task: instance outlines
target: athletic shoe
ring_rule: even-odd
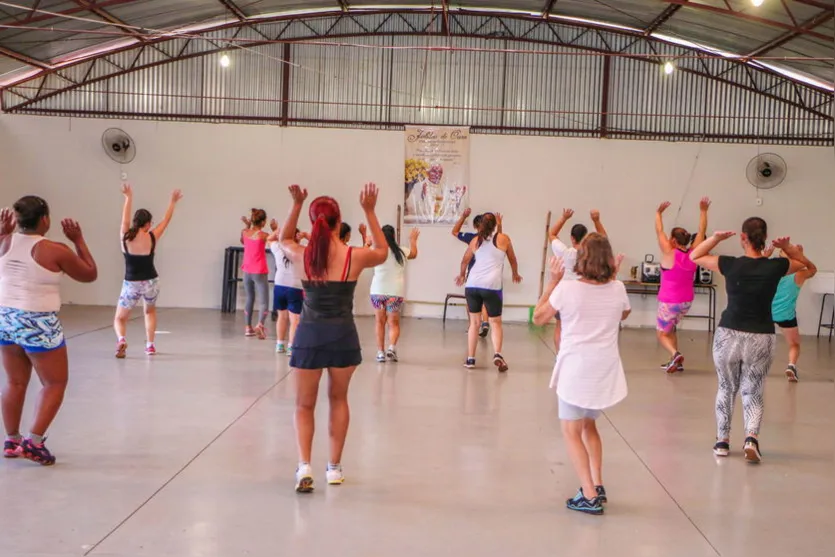
[[[601,515],[605,512],[599,497],[595,497],[590,500],[584,497],[582,489],[580,489],[575,497],[566,501],[566,505],[568,509],[594,515]]]
[[[678,372],[682,372],[684,371],[684,367],[682,364],[678,364],[677,368],[676,366],[676,371]],[[669,362],[665,362],[660,365],[660,368],[665,370],[669,367]]]
[[[675,373],[678,369],[679,366],[683,364],[684,358],[680,352],[676,352],[673,357],[667,365],[666,368],[666,372],[669,374]]]
[[[717,441],[713,448],[713,451],[715,456],[723,457],[727,457],[729,455],[730,447],[728,442],[722,441]]]
[[[387,350],[385,354],[387,359],[390,361],[394,362],[398,362],[398,356],[395,348],[392,347]]]
[[[341,485],[345,480],[342,469],[342,466],[340,465],[333,466],[329,465],[326,474],[327,485]]]
[[[597,485],[596,488],[597,497],[601,504],[607,504],[608,502],[606,491],[603,485]]]
[[[292,354],[292,348],[291,346],[287,346],[285,353],[289,358]]]
[[[127,344],[126,340],[119,340],[117,344],[115,356],[118,359],[124,359],[126,356]]]
[[[309,464],[300,464],[297,469],[296,474],[296,484],[295,491],[298,493],[309,493],[314,491],[312,470]]]
[[[245,336],[248,337],[252,337],[256,334],[254,330],[251,326],[247,326],[245,329]]]
[[[266,333],[265,329],[263,325],[259,323],[254,329],[255,334],[259,340],[265,340],[266,338]]]
[[[494,365],[498,367],[498,372],[505,372],[508,370],[508,366],[505,360],[501,354],[495,353],[493,361]]]
[[[489,334],[489,323],[483,322],[482,322],[480,326],[479,333],[479,337],[484,338]]]
[[[277,342],[276,345],[275,352],[279,354],[282,354],[286,352],[286,347],[284,343],[282,342]]]
[[[785,374],[789,382],[794,383],[798,382],[798,374],[796,366],[793,364],[789,364],[785,370]]]
[[[55,464],[56,459],[45,446],[45,443],[36,444],[30,439],[24,439],[21,445],[21,455],[25,458],[46,466]]]
[[[386,355],[384,351],[379,351],[377,352],[376,361],[379,363],[385,363],[386,359]]]
[[[750,463],[761,463],[762,457],[759,448],[758,440],[753,437],[747,437],[745,441],[744,448],[745,460]]]
[[[151,356],[158,354],[155,348],[155,345],[152,344],[145,347],[145,354]]]
[[[465,362],[464,367],[468,369],[472,369],[475,368],[476,363],[475,358],[467,358]]]
[[[6,439],[4,443],[4,458],[16,458],[21,455],[22,450],[20,441],[10,439]]]

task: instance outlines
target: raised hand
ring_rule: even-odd
[[[595,209],[594,209],[590,211],[590,216],[592,221],[595,222],[600,220],[600,211]]]
[[[574,214],[574,213],[573,209],[571,209],[565,208],[567,209],[563,209],[563,213],[562,216],[563,220],[569,220]]]
[[[302,205],[308,196],[308,193],[306,189],[302,189],[299,185],[292,185],[288,188],[291,196],[295,204]]]
[[[786,236],[784,237],[779,237],[772,241],[772,245],[777,248],[785,251],[785,249],[791,247],[790,237]]]
[[[132,186],[128,183],[123,183],[121,188],[121,192],[122,192],[124,196],[129,198],[132,197]]]
[[[768,258],[770,258],[773,254],[775,250],[774,244],[770,244],[772,245],[767,246],[762,252],[763,257]]]
[[[707,211],[712,203],[708,197],[703,197],[700,201],[699,205],[701,211]]]
[[[737,233],[733,231],[716,231],[718,232],[714,232],[714,236],[718,241],[722,241],[727,239],[735,235]]]
[[[247,217],[242,215],[241,220],[245,225],[247,227],[251,227],[251,220]]]
[[[361,207],[366,211],[372,211],[375,209],[378,197],[379,190],[374,183],[367,183],[361,191],[360,202]]]
[[[0,235],[9,235],[13,233],[15,228],[16,220],[12,209],[8,208],[3,208],[0,212]]]
[[[177,189],[172,192],[171,197],[171,201],[172,203],[176,203],[180,201],[183,197],[183,194],[181,190]]]
[[[74,219],[62,219],[61,224],[63,232],[67,239],[74,243],[74,244],[81,240],[83,237],[80,225]]]
[[[462,213],[462,217],[465,219],[469,217],[472,211],[471,208],[467,207]]]
[[[658,206],[657,211],[659,213],[663,214],[666,209],[670,207],[671,203],[669,201],[665,201]]]
[[[278,224],[275,218],[271,219],[269,223],[270,229],[274,232],[278,230]]]
[[[360,223],[358,227],[358,231],[361,236],[365,237],[367,233],[367,227],[365,223]]]
[[[417,240],[420,234],[420,230],[417,228],[413,228],[410,233],[410,238],[415,241]]]
[[[503,221],[503,217],[501,213],[495,212],[497,213],[494,213],[497,223],[497,226],[501,226]]]
[[[625,258],[624,254],[617,254],[615,258],[615,274],[617,275],[619,272],[621,265]]]

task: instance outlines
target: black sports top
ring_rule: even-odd
[[[151,254],[139,255],[130,254],[125,240],[123,238],[123,246],[126,270],[124,280],[132,282],[137,281],[145,281],[158,278],[158,274],[155,268],[154,261],[156,239],[153,233],[150,233],[151,243]]]

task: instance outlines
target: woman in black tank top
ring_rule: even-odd
[[[299,463],[296,473],[296,491],[301,493],[313,491],[313,478],[310,464],[314,427],[314,413],[322,372],[326,367],[329,376],[330,428],[330,457],[326,472],[327,483],[337,485],[343,482],[341,458],[349,422],[348,389],[352,375],[362,359],[359,339],[353,317],[353,301],[357,278],[363,269],[383,263],[388,255],[388,247],[375,212],[378,191],[375,185],[369,183],[362,191],[361,202],[373,240],[372,248],[350,248],[340,241],[341,214],[338,203],[330,197],[319,197],[312,202],[308,214],[313,225],[307,247],[296,243],[295,234],[300,213],[308,192],[295,185],[290,188],[293,204],[289,215],[282,227],[280,238],[285,254],[297,268],[304,268],[304,306],[293,343],[290,364],[295,376],[297,392],[295,418]]]
[[[125,275],[114,320],[114,328],[117,338],[116,358],[125,358],[127,349],[126,326],[132,309],[142,300],[144,309],[146,334],[146,355],[157,354],[154,343],[156,327],[156,303],[159,292],[158,276],[154,262],[156,244],[164,233],[172,217],[176,204],[183,197],[179,189],[172,193],[167,211],[162,221],[152,229],[152,215],[147,209],[138,209],[131,220],[132,190],[130,185],[124,184],[122,190],[125,197],[120,232],[122,249],[125,262]]]

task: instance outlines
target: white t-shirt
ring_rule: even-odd
[[[400,248],[403,252],[404,264],[400,265],[389,247],[387,259],[381,264],[375,267],[370,289],[370,295],[383,295],[393,297],[404,297],[405,291],[405,269],[406,259],[410,254],[410,248],[402,245]]]
[[[284,256],[284,252],[281,246],[280,242],[271,242],[269,247],[274,257],[276,269],[274,281],[275,285],[292,288],[301,289],[302,287],[301,281],[296,272],[293,263],[288,260],[285,266]]]
[[[560,347],[551,381],[551,387],[556,387],[559,398],[570,404],[586,409],[605,409],[621,401],[627,395],[627,386],[618,346],[619,327],[623,312],[631,309],[625,286],[621,281],[615,281],[604,284],[591,284],[578,280],[560,281],[550,296],[550,305],[560,313],[562,331]]]
[[[562,241],[557,238],[552,241],[551,245],[554,255],[563,259],[563,261],[565,272],[562,280],[577,280],[579,277],[574,270],[575,268],[577,257],[577,248],[566,246]]]

